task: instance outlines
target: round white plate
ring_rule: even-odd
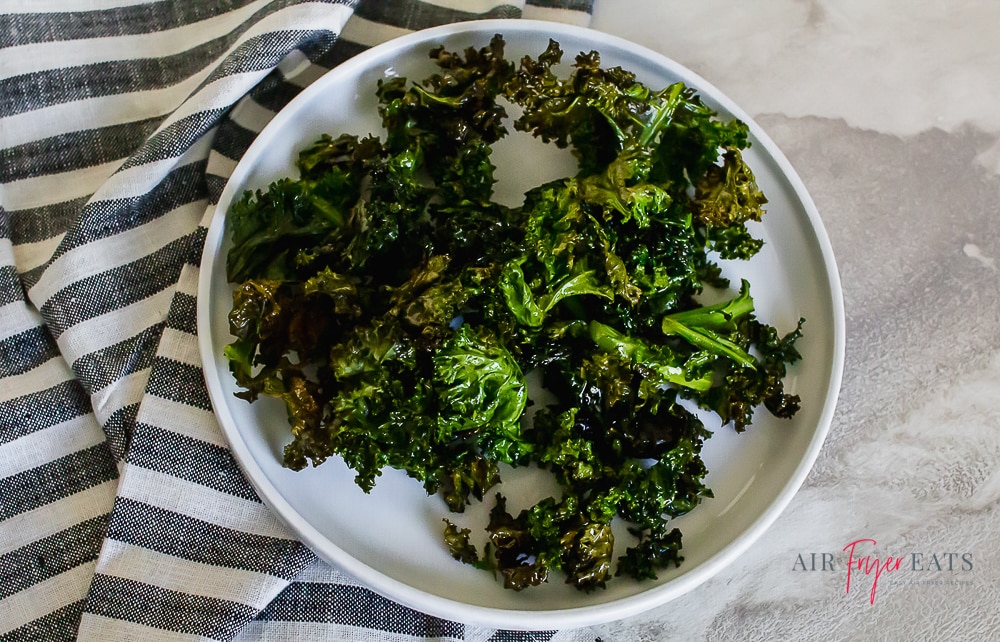
[[[198,296],[198,333],[206,380],[214,407],[233,453],[262,499],[319,555],[382,594],[422,612],[475,625],[517,629],[553,629],[577,627],[630,616],[663,603],[695,587],[734,560],[771,525],[799,488],[820,450],[834,412],[844,360],[844,313],[839,280],[830,244],[808,192],[780,151],[746,114],[702,78],[660,54],[601,32],[555,23],[523,20],[497,20],[450,25],[414,33],[368,50],[334,69],[302,92],[265,127],[232,174],[210,226],[202,260]],[[646,583],[615,577],[606,589],[582,594],[554,575],[548,584],[520,592],[506,590],[489,574],[452,560],[442,541],[443,518],[449,516],[444,502],[398,471],[385,471],[369,496],[355,485],[352,472],[339,459],[297,473],[281,467],[282,447],[291,438],[281,403],[264,401],[249,404],[237,398],[222,348],[232,341],[227,322],[232,290],[225,280],[225,260],[229,242],[223,224],[230,203],[247,189],[265,188],[275,178],[298,175],[293,166],[298,151],[324,133],[382,134],[374,93],[377,79],[397,74],[420,81],[435,69],[426,52],[441,43],[451,50],[485,46],[494,33],[504,34],[508,59],[542,53],[551,36],[563,46],[565,65],[580,51],[598,50],[604,65],[622,65],[655,90],[679,80],[699,90],[704,100],[725,118],[738,117],[749,124],[753,146],[744,154],[769,202],[763,224],[753,231],[765,240],[764,249],[749,262],[725,266],[729,277],[749,279],[760,318],[787,333],[805,316],[804,336],[797,345],[803,357],[786,378],[786,391],[802,396],[802,410],[791,420],[776,420],[763,411],[749,431],[738,435],[730,428],[717,429],[702,453],[710,472],[706,482],[716,495],[674,523],[683,531],[683,564]],[[498,145],[493,158],[498,167],[497,199],[516,206],[525,190],[548,179],[573,173],[571,155],[508,128],[512,133]],[[540,473],[520,470],[507,474],[502,489],[513,513],[539,498]],[[486,525],[486,506],[453,518],[465,526]]]

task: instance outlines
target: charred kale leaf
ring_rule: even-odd
[[[284,178],[233,203],[227,219],[232,240],[226,268],[234,286],[227,357],[241,397],[251,402],[263,395],[283,400],[293,436],[284,453],[285,466],[298,470],[340,456],[355,472],[358,485],[369,491],[384,468],[399,468],[441,497],[453,513],[494,494],[485,545],[477,549],[471,530],[446,520],[443,539],[454,558],[498,574],[507,588],[518,590],[547,581],[555,571],[584,592],[602,587],[617,574],[643,579],[681,563],[681,533],[669,523],[711,496],[700,451],[711,433],[701,421],[708,412],[742,432],[761,405],[777,417],[792,417],[801,402],[782,388],[787,366],[800,358],[794,347],[803,323],[784,336],[757,318],[748,282],[716,304],[699,303],[706,286],[723,293],[729,286],[716,259],[750,259],[763,244],[750,232],[767,202],[741,152],[750,146],[746,124],[720,118],[693,90],[679,82],[654,92],[624,68],[602,68],[597,52],[580,53],[563,77],[556,71],[564,53],[554,41],[538,57],[509,62],[499,34],[481,49],[430,51],[438,71],[420,83],[390,77],[375,87],[384,136],[324,135],[299,153],[299,179]],[[514,209],[494,202],[493,144],[508,134],[508,106],[520,112],[511,127],[572,151],[578,161],[577,174],[535,186]],[[503,467],[530,465],[546,470],[557,480],[561,494],[511,512],[497,488]],[[624,520],[631,540],[619,553],[612,524]],[[542,384],[537,392],[527,384],[532,372]]]

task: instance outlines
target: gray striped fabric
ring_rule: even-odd
[[[292,0],[0,0],[0,144],[0,640],[272,640],[276,639],[525,641],[594,639],[583,632],[522,633],[479,630],[414,612],[371,592],[321,561],[268,512],[240,472],[215,421],[204,383],[196,343],[195,302],[200,255],[211,210],[237,161],[272,115],[320,74],[373,44],[406,32],[451,21],[490,17],[532,17],[587,24],[592,0],[406,0],[314,1]]]

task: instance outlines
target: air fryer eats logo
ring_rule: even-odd
[[[799,572],[812,571],[839,573],[844,582],[846,594],[866,589],[869,603],[874,604],[880,582],[884,584],[887,578],[897,582],[906,574],[907,583],[935,584],[972,585],[968,575],[974,568],[973,554],[969,552],[912,551],[899,555],[887,554],[877,548],[877,541],[870,538],[861,538],[848,543],[840,553],[825,552],[798,553],[791,570]]]

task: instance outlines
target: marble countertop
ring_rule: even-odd
[[[842,280],[847,320],[847,357],[839,404],[827,441],[803,487],[777,521],[740,559],[683,597],[640,616],[593,628],[602,640],[837,640],[994,639],[1000,629],[1000,569],[996,541],[1000,527],[1000,230],[1000,51],[995,37],[1000,5],[980,0],[953,4],[939,2],[783,0],[762,3],[668,0],[597,0],[591,27],[643,44],[693,69],[737,102],[764,128],[791,161],[814,198],[834,248]],[[873,602],[871,592],[875,572],[856,571],[847,591],[847,565],[852,541],[857,555],[903,558],[897,569],[881,573]]]

